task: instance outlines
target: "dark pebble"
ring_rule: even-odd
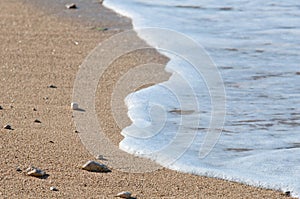
[[[3,110],[3,108],[4,107],[0,106],[0,110]]]
[[[33,111],[37,111],[37,109],[35,108],[33,108]]]
[[[33,121],[36,123],[43,123],[39,120],[37,119]]]
[[[48,88],[57,88],[57,86],[53,85],[49,85]]]
[[[13,130],[11,126],[10,125],[6,125],[5,124],[4,129]]]

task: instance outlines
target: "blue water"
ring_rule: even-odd
[[[293,0],[280,1],[270,0],[263,1],[255,0],[250,1],[246,0],[239,1],[225,0],[221,2],[216,0],[204,1],[193,0],[183,1],[171,0],[163,2],[156,0],[105,0],[104,5],[132,18],[134,28],[151,27],[169,28],[185,34],[192,38],[203,46],[217,66],[223,78],[226,92],[226,116],[222,134],[211,153],[204,159],[199,158],[199,148],[204,138],[203,129],[207,129],[210,118],[208,113],[210,108],[209,95],[204,83],[191,76],[196,89],[200,91],[197,96],[200,109],[195,111],[193,106],[187,108],[193,110],[187,114],[178,114],[173,110],[182,109],[172,94],[165,86],[176,89],[181,80],[174,75],[181,70],[184,63],[170,56],[171,60],[165,68],[174,73],[169,81],[135,92],[126,98],[126,102],[129,109],[128,114],[134,124],[121,131],[125,138],[120,144],[120,148],[130,153],[148,157],[166,167],[184,172],[192,173],[231,180],[257,186],[285,191],[291,191],[293,196],[300,197],[300,68],[300,3]],[[187,136],[197,128],[197,134],[191,146],[185,153],[172,164],[165,164],[161,156],[168,155],[154,153],[165,146],[173,137],[179,127],[184,127]],[[161,114],[148,115],[152,104],[158,104],[166,110],[167,120],[164,127],[159,134],[148,139],[140,139],[130,136],[130,132],[139,131],[138,127],[145,126],[152,121],[150,117],[156,116],[158,122]],[[178,95],[183,96],[185,102],[193,101],[192,97],[184,96],[184,89],[177,89]],[[183,124],[180,122],[182,118],[191,122]],[[178,142],[178,148],[183,146]],[[201,121],[195,126],[197,120]],[[198,117],[201,112],[201,118]]]

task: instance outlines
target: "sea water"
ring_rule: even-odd
[[[300,197],[300,15],[300,2],[292,0],[281,1],[269,0],[264,1],[256,0],[225,1],[209,0],[205,1],[193,0],[184,1],[172,0],[167,1],[149,0],[105,0],[104,5],[133,19],[134,28],[155,27],[172,29],[190,37],[202,45],[218,68],[223,79],[226,92],[226,115],[223,131],[211,152],[204,158],[199,158],[199,150],[205,138],[205,133],[211,118],[211,112],[212,106],[208,88],[203,79],[196,77],[186,60],[181,60],[171,55],[166,70],[173,74],[169,80],[138,91],[129,95],[125,100],[128,107],[128,115],[134,124],[123,129],[122,134],[124,138],[120,144],[120,148],[130,153],[147,157],[166,167],[180,171],[231,180],[257,186],[285,191],[291,191],[293,196]],[[184,148],[184,152],[173,161],[165,161],[168,153],[164,154],[164,147],[171,143],[178,134],[179,128],[184,134],[172,149],[179,152]],[[180,76],[189,79],[190,85],[196,92],[190,95]],[[142,136],[141,132],[151,136]],[[189,146],[184,145],[188,140]]]

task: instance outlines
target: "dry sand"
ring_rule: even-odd
[[[75,128],[72,118],[72,112],[69,108],[72,97],[73,83],[79,66],[91,50],[100,42],[128,26],[116,21],[113,26],[121,28],[104,31],[99,31],[89,25],[73,20],[58,18],[29,5],[20,0],[0,0],[0,7],[0,35],[1,39],[0,46],[0,104],[3,108],[0,112],[0,153],[1,157],[0,176],[0,198],[112,198],[118,192],[128,190],[137,198],[287,198],[280,192],[261,189],[232,182],[180,173],[166,169],[161,169],[155,172],[139,174],[130,173],[114,170],[110,173],[93,173],[81,170],[79,167],[87,161],[95,159],[84,147]],[[105,132],[116,145],[120,140],[119,129],[114,123],[110,113],[110,108],[103,100],[109,102],[111,85],[118,79],[117,71],[128,70],[127,66],[133,66],[143,60],[156,60],[164,63],[166,59],[153,52],[148,51],[142,55],[138,54],[126,56],[122,61],[114,64],[119,68],[111,69],[109,75],[101,80],[101,85],[98,90],[97,111]],[[17,167],[23,170],[32,164],[46,171],[50,175],[45,180],[26,176],[21,172],[16,171]],[[14,130],[6,130],[1,127],[9,123]],[[103,20],[103,24],[97,26],[102,27],[108,24],[108,20]],[[113,13],[109,12],[105,18],[115,17]],[[50,191],[50,186],[55,186],[59,191]],[[33,122],[36,119],[40,120],[41,124]],[[47,88],[51,84],[58,88]]]

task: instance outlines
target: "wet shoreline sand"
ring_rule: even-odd
[[[280,192],[257,188],[227,181],[180,173],[166,169],[162,169],[149,173],[127,173],[112,169],[112,173],[91,173],[78,168],[87,161],[96,159],[86,149],[81,142],[79,135],[75,131],[75,127],[69,106],[72,99],[73,85],[78,67],[89,53],[98,43],[123,30],[129,28],[125,22],[98,21],[93,24],[87,24],[75,19],[52,14],[28,3],[28,1],[4,0],[0,2],[1,30],[0,58],[1,75],[0,104],[3,108],[0,112],[0,152],[1,156],[0,179],[0,198],[113,198],[118,192],[128,190],[137,198],[287,198]],[[110,91],[104,91],[108,86],[98,89],[97,113],[103,116],[98,118],[105,126],[104,131],[116,145],[121,138],[117,127],[111,119],[107,105],[101,105],[102,99],[109,101],[109,97],[105,93]],[[135,57],[143,56],[147,59],[165,62],[164,58],[152,51],[142,55],[130,55],[121,62],[118,67],[139,64]],[[16,170],[18,168],[23,171],[31,165],[41,168],[49,174],[48,178],[40,179],[27,176]],[[111,68],[111,73],[107,73],[108,77],[101,80],[109,85],[118,77],[113,75],[116,71]],[[14,130],[9,130],[1,128],[6,124],[10,124]],[[55,186],[59,191],[50,191],[50,186]],[[104,14],[109,19],[113,12],[108,12]],[[108,27],[107,32],[96,27]],[[53,84],[58,88],[48,88]],[[34,122],[37,118],[41,123]]]

